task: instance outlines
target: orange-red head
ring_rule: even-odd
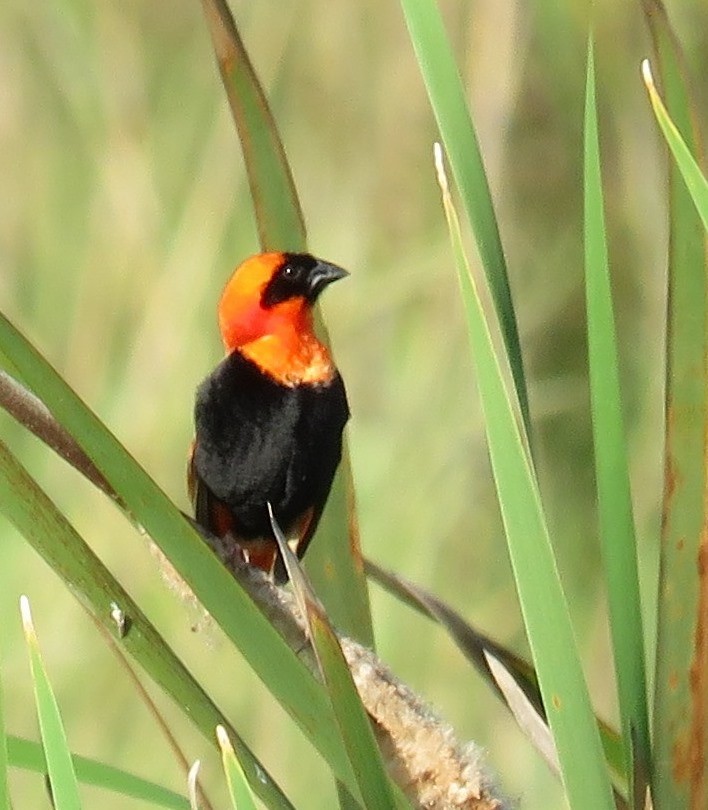
[[[322,290],[330,283],[349,274],[342,268],[315,258],[308,254],[269,252],[250,257],[238,267],[224,289],[218,310],[221,335],[227,352],[238,349],[259,363],[264,370],[286,382],[313,375],[314,382],[318,373],[304,367],[313,361],[313,352],[326,355],[326,351],[314,336],[312,320],[312,307]]]

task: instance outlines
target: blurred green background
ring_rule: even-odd
[[[0,306],[32,339],[174,499],[186,509],[184,474],[195,386],[221,356],[215,316],[216,298],[235,264],[258,249],[243,165],[198,2],[53,0],[40,4],[6,0],[0,5]],[[431,162],[435,127],[398,4],[262,1],[231,6],[280,127],[307,219],[311,251],[350,268],[353,277],[323,298],[325,315],[354,412],[349,432],[364,550],[369,557],[434,591],[479,627],[525,655],[527,650],[500,525],[458,291]],[[576,1],[459,0],[442,5],[466,84],[497,208],[521,328],[543,492],[596,706],[607,719],[616,718],[604,603],[598,584],[582,279],[581,139],[588,4]],[[661,487],[663,292],[666,229],[663,156],[639,75],[639,61],[651,51],[639,3],[595,2],[599,105],[609,229],[650,650]],[[17,606],[20,592],[28,595],[74,751],[101,758],[181,790],[183,780],[156,728],[94,629],[57,578],[4,521],[0,526],[0,671],[11,733],[37,736]],[[202,616],[167,590],[144,542],[106,500],[0,413],[1,433],[211,690],[298,807],[332,808],[335,794],[316,755],[242,662],[234,659]],[[461,735],[483,744],[507,791],[526,807],[562,807],[561,790],[504,711],[441,632],[372,586],[378,651],[400,676],[435,705]],[[681,0],[668,6],[691,66],[702,127],[708,124],[708,36],[708,7],[703,0]],[[191,758],[204,757],[207,778],[218,784],[218,763],[206,744],[180,723],[177,730]],[[40,778],[13,772],[18,806],[48,806]],[[85,789],[86,807],[128,806],[102,793]]]

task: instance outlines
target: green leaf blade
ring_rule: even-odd
[[[189,810],[189,802],[185,797],[154,783],[122,770],[88,758],[72,754],[72,759],[77,779],[82,783],[117,793],[127,798],[135,799],[172,810]],[[13,736],[6,740],[10,765],[39,773],[46,773],[46,760],[43,749],[38,743]]]
[[[33,627],[28,600],[24,595],[21,599],[21,609],[23,625],[30,658],[32,678],[41,736],[46,758],[48,775],[51,785],[53,803],[56,810],[81,810],[77,781],[59,708],[46,672],[39,649],[38,641]]]
[[[653,715],[654,749],[651,793],[656,806],[683,810],[704,805],[708,799],[708,764],[700,752],[707,722],[704,708],[708,672],[697,642],[705,627],[706,579],[698,576],[704,554],[708,473],[705,438],[708,421],[708,336],[708,268],[705,227],[675,160],[668,157],[669,234],[666,375],[664,489],[661,533],[656,662]],[[644,0],[643,4],[654,47],[654,60],[658,68],[667,110],[682,139],[695,156],[702,153],[695,106],[684,57],[662,1]],[[653,106],[661,99],[653,92]]]
[[[268,503],[271,525],[301,612],[305,619],[320,671],[327,690],[344,746],[348,756],[365,807],[374,809],[397,808],[396,802],[367,713],[363,705],[340,644],[324,610],[273,515],[272,506]]]
[[[349,757],[365,807],[374,809],[395,808],[399,807],[394,795],[366,712],[361,701],[339,643],[323,611],[309,599],[307,605],[308,622],[313,642],[345,748]]]
[[[648,90],[655,116],[673,156],[691,198],[701,219],[704,229],[708,230],[708,180],[703,174],[698,163],[669,114],[654,86],[648,61],[646,59],[643,64],[644,80]]]
[[[505,386],[502,362],[497,358],[487,321],[495,317],[493,308],[485,315],[476,280],[470,271],[464,251],[457,216],[448,190],[441,157],[438,153],[438,170],[453,251],[464,302],[471,347],[477,371],[477,381],[484,411],[489,451],[519,597],[547,714],[557,748],[565,790],[570,806],[577,810],[612,810],[615,806],[597,726],[592,710],[564,595],[557,570],[535,476],[514,404],[515,391]]]
[[[366,580],[360,542],[352,473],[347,441],[345,436],[341,463],[327,501],[318,530],[306,557],[305,567],[319,597],[327,608],[328,614],[339,631],[374,649],[375,643],[368,588]]]
[[[306,243],[305,223],[289,165],[271,112],[262,89],[225,0],[202,0],[203,7],[222,79],[242,145],[262,251],[277,250],[304,251]]]
[[[435,0],[401,0],[403,11],[432,107],[468,219],[473,229],[482,262],[497,310],[521,409],[527,432],[531,432],[527,390],[521,349],[505,259],[489,186],[479,145],[467,104],[462,83],[437,5]]]
[[[645,660],[634,521],[627,458],[627,450],[622,411],[617,350],[604,217],[592,39],[588,43],[588,54],[585,111],[584,189],[585,203],[585,266],[590,382],[599,521],[610,616],[610,621],[627,771],[630,775],[634,770],[631,766],[633,754],[643,765],[642,772],[649,772],[650,747]],[[634,794],[643,795],[646,786],[638,785],[630,789]]]
[[[217,726],[216,734],[222,754],[222,763],[227,782],[229,793],[234,810],[256,810],[254,797],[242,768],[235,754],[226,730],[221,726]]]

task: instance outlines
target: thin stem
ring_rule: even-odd
[[[75,441],[56,420],[41,400],[4,371],[0,371],[0,406],[38,438],[54,450],[55,452],[123,508],[122,501],[86,454]]]

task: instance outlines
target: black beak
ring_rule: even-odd
[[[315,266],[309,271],[307,280],[308,296],[308,300],[314,302],[325,287],[335,281],[343,278],[349,275],[347,271],[340,267],[323,261],[317,260]]]

